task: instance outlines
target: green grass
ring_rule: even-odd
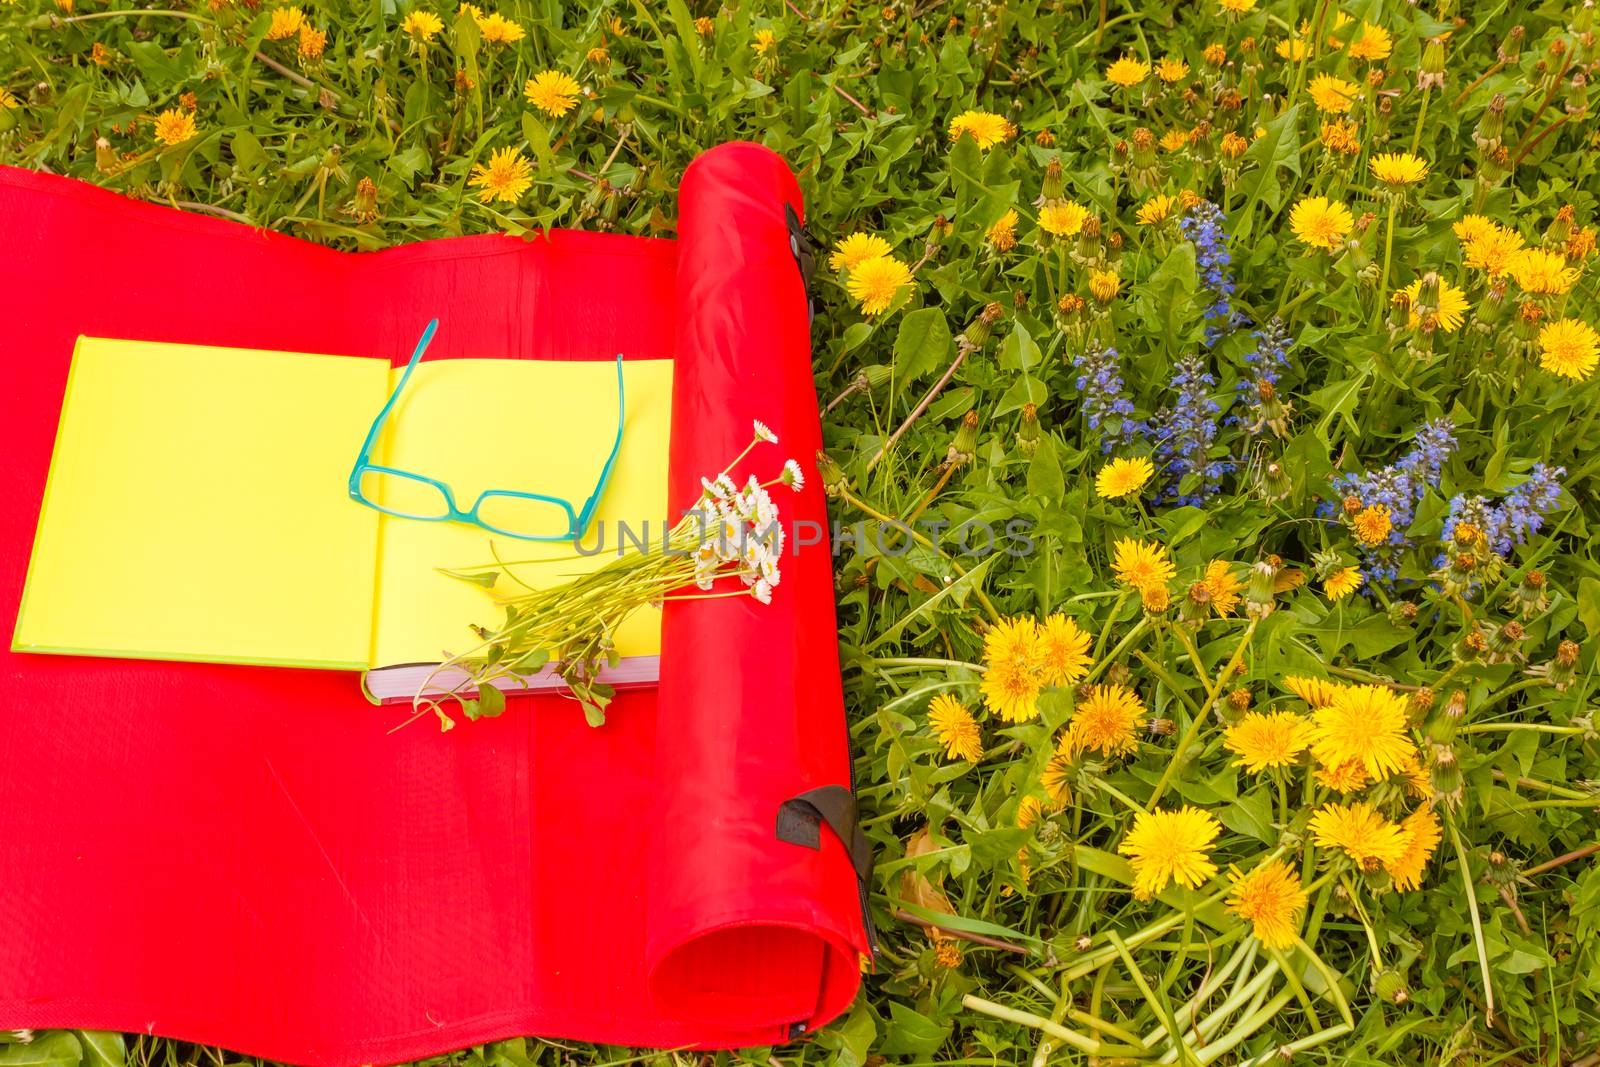
[[[316,60],[266,36],[270,14],[235,3],[156,9],[22,2],[0,6],[3,159],[355,250],[447,235],[558,226],[670,235],[678,176],[698,151],[735,137],[768,143],[801,174],[811,227],[831,243],[857,231],[882,237],[914,275],[882,313],[866,315],[843,270],[824,271],[814,353],[831,463],[821,469],[838,522],[939,519],[945,533],[897,551],[847,551],[837,561],[844,677],[867,827],[881,855],[873,902],[885,952],[851,1013],[807,1044],[708,1060],[775,1064],[1184,1062],[1371,1064],[1595,1066],[1600,1060],[1600,876],[1593,862],[1600,758],[1593,718],[1600,603],[1597,384],[1543,370],[1540,330],[1563,317],[1595,325],[1596,171],[1593,11],[1574,4],[1345,2],[1272,0],[1232,17],[1217,3],[966,2],[565,5],[516,0],[493,9],[526,30],[518,43],[490,44],[475,19],[438,7],[443,29],[425,48],[398,30],[409,7],[336,1],[304,9],[327,45]],[[1259,777],[1235,767],[1223,731],[1248,707],[1308,712],[1283,683],[1290,674],[1397,685],[1425,781],[1421,799],[1386,781],[1359,791],[1386,818],[1433,806],[1443,836],[1411,893],[1309,839],[1311,811],[1334,797],[1309,759]],[[1020,827],[1019,810],[1048,798],[1042,776],[1087,700],[1069,683],[1043,689],[1032,716],[1011,723],[984,706],[985,635],[1000,617],[1065,615],[1091,637],[1092,680],[1129,686],[1141,704],[1133,750],[1081,754],[1050,772],[1071,800]],[[1119,844],[1155,796],[1202,807],[1222,823],[1203,885],[1136,901]],[[1399,541],[1372,553],[1341,498],[1382,503],[1381,486],[1333,484],[1402,461],[1424,423],[1451,424],[1455,447],[1400,511]],[[1271,854],[1289,858],[1311,891],[1294,948],[1263,948],[1224,903],[1230,865],[1246,873]],[[0,1065],[203,1064],[237,1057],[163,1040],[45,1036],[0,1048]],[[1490,283],[1451,228],[1475,213],[1568,257],[1579,274],[1566,293],[1545,293],[1527,271]],[[527,1041],[458,1053],[461,1064],[698,1063],[702,1057]],[[1163,542],[1176,565],[1165,608],[1118,585],[1110,559],[1122,537]],[[1467,516],[1493,538],[1524,506],[1541,465],[1564,468],[1538,530],[1509,526],[1506,546],[1451,541],[1469,496],[1501,510]],[[977,716],[982,760],[948,759],[926,716],[937,693],[951,693]],[[948,531],[971,519],[1026,523],[1033,552],[965,560]],[[1329,253],[1296,239],[1290,210],[1315,195],[1350,207],[1350,233]],[[481,202],[472,171],[506,148],[527,161],[529,187],[513,201]],[[1103,499],[1093,481],[1108,455],[1152,458],[1155,478],[1133,499]],[[1350,155],[1327,148],[1321,75],[1354,83]],[[521,86],[546,68],[575,76],[584,98],[559,117],[530,107]],[[1230,249],[1231,307],[1254,326],[1206,320],[1208,245]],[[1427,178],[1390,197],[1368,169],[1377,153],[1408,151],[1429,162]],[[1107,83],[1107,64],[1124,55],[1189,65],[1170,88],[1153,73],[1131,91]],[[1100,229],[1058,240],[1040,232],[1041,197],[1081,204]],[[1091,420],[1106,393],[1076,362],[1111,345],[1127,408]],[[1138,224],[1139,206],[1184,192],[1221,209],[1219,237],[1194,232],[1207,209],[1177,205],[1165,222]],[[1214,562],[1242,585],[1240,605],[1218,616],[1192,591]],[[989,148],[947,130],[969,108],[1002,115],[1012,135]],[[1290,346],[1267,396],[1254,329],[1278,317]],[[195,120],[190,139],[158,147],[154,119],[171,108]],[[1347,566],[1362,569],[1364,590],[1334,602],[1322,583]],[[1388,57],[1351,56],[1366,21],[1391,37]],[[1014,248],[985,235],[1014,212]],[[1441,308],[1434,272],[1465,307]],[[1390,302],[1415,282],[1416,315]],[[1311,21],[1304,58],[1286,42]]]

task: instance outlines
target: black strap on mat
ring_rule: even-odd
[[[816,270],[819,242],[814,234],[800,220],[792,205],[785,203],[784,208],[791,252],[795,259],[801,276],[807,299],[808,317],[813,320],[818,309],[816,301],[812,294],[812,283]]]
[[[825,822],[845,846],[860,882],[870,887],[873,862],[871,843],[857,823],[855,798],[845,786],[829,785],[804,792],[782,803],[777,814],[776,836],[783,841],[816,850],[820,849],[821,826]]]

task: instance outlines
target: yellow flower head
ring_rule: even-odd
[[[1106,756],[1123,755],[1137,750],[1137,727],[1145,712],[1145,706],[1133,691],[1120,684],[1091,686],[1087,696],[1079,702],[1074,712],[1067,737],[1067,746],[1073,751],[1094,750]]]
[[[1108,304],[1114,299],[1121,286],[1121,280],[1118,274],[1112,270],[1092,270],[1090,275],[1088,284],[1091,296],[1099,303],[1103,305]]]
[[[1347,53],[1352,59],[1377,60],[1388,58],[1392,50],[1392,38],[1388,31],[1381,27],[1369,23],[1363,22],[1360,32],[1350,42]]]
[[[1360,761],[1370,778],[1381,779],[1404,768],[1407,754],[1414,748],[1407,736],[1407,701],[1390,688],[1376,685],[1347,687],[1337,695],[1332,704],[1313,711],[1312,754],[1326,767],[1336,767],[1349,761]]]
[[[950,141],[955,142],[963,135],[971,136],[980,149],[987,149],[1008,139],[1015,132],[1009,121],[1001,115],[979,110],[969,110],[958,115],[950,121],[948,130]]]
[[[982,758],[982,740],[980,728],[970,712],[964,705],[948,694],[939,694],[931,701],[928,714],[929,722],[936,737],[944,747],[948,758],[976,762]]]
[[[703,36],[709,36],[715,31],[715,21],[711,18],[706,16],[702,16],[695,19],[694,25],[697,33]]]
[[[1299,715],[1286,711],[1260,712],[1251,711],[1246,713],[1224,732],[1224,746],[1239,757],[1235,765],[1244,767],[1249,773],[1257,774],[1268,768],[1292,765],[1309,745],[1310,723]]]
[[[1309,49],[1306,41],[1300,38],[1288,38],[1277,43],[1275,51],[1278,56],[1291,62],[1298,62],[1305,58]]]
[[[1224,12],[1237,15],[1251,12],[1256,6],[1258,0],[1220,0],[1221,7]]]
[[[327,32],[316,30],[307,22],[301,26],[298,32],[297,51],[300,57],[307,59],[314,59],[320,57],[325,49],[327,38]]]
[[[480,200],[486,204],[497,200],[510,203],[516,203],[532,184],[531,166],[518,150],[511,148],[505,148],[494,151],[487,165],[476,165],[468,184],[479,189]]]
[[[402,21],[400,27],[401,31],[422,42],[431,41],[443,28],[443,22],[438,16],[429,11],[418,9],[408,13]]]
[[[1103,466],[1096,476],[1096,491],[1101,497],[1116,499],[1136,494],[1153,476],[1154,470],[1152,462],[1147,457],[1138,457],[1131,459],[1116,458]]]
[[[1053,236],[1063,237],[1077,235],[1090,216],[1090,212],[1086,207],[1070,201],[1051,201],[1042,206],[1039,215],[1039,226]]]
[[[1113,84],[1122,88],[1130,88],[1142,82],[1150,72],[1150,65],[1134,57],[1125,55],[1113,62],[1106,68],[1105,78]]]
[[[1428,172],[1428,162],[1408,152],[1406,153],[1380,153],[1369,160],[1369,169],[1376,179],[1388,186],[1397,188],[1417,183],[1423,179]]]
[[[1189,73],[1190,67],[1186,62],[1178,58],[1168,55],[1159,60],[1156,65],[1156,73],[1163,82],[1170,84],[1180,81]]]
[[[1572,318],[1564,318],[1543,326],[1539,331],[1540,365],[1545,370],[1576,381],[1586,380],[1593,372],[1600,357],[1600,336],[1595,329],[1583,321]]]
[[[559,117],[573,109],[581,92],[581,88],[576,80],[563,71],[545,70],[536,74],[524,84],[524,96],[534,107],[553,117]]]
[[[1220,616],[1228,615],[1238,604],[1245,585],[1234,574],[1231,563],[1223,560],[1214,560],[1208,563],[1201,580],[1209,595],[1211,608]]]
[[[1499,232],[1502,228],[1499,224],[1483,215],[1467,214],[1452,225],[1452,231],[1463,246],[1487,236]]]
[[[1328,576],[1323,583],[1324,593],[1330,601],[1339,601],[1361,587],[1365,579],[1359,567],[1350,566],[1339,569]]]
[[[996,251],[1003,252],[1011,250],[1016,244],[1015,228],[1018,221],[1018,215],[1015,209],[1009,209],[985,231],[985,239]]]
[[[1036,622],[1027,616],[1002,620],[990,628],[984,637],[985,671],[981,687],[987,706],[1004,720],[1014,722],[1030,720],[1038,715],[1037,697],[1044,684],[1042,665],[1043,655],[1043,639]]]
[[[1273,860],[1242,877],[1235,877],[1227,905],[1234,913],[1251,922],[1253,935],[1266,947],[1286,950],[1298,941],[1296,916],[1305,909],[1309,897],[1297,873],[1282,860]]]
[[[1173,128],[1163,133],[1157,144],[1166,152],[1177,152],[1189,146],[1191,142],[1191,132],[1180,128]]]
[[[1362,509],[1354,515],[1352,522],[1357,541],[1369,546],[1376,545],[1384,541],[1390,534],[1393,528],[1390,509],[1384,505],[1371,505]]]
[[[1326,150],[1336,155],[1355,156],[1361,149],[1358,126],[1354,123],[1336,118],[1332,123],[1321,123],[1319,139]]]
[[[184,142],[194,137],[197,131],[194,116],[187,111],[180,109],[169,109],[160,113],[154,121],[154,136],[159,143],[166,146],[173,146]]]
[[[1285,688],[1304,701],[1313,709],[1330,706],[1345,687],[1322,679],[1303,676],[1286,676],[1283,681]]]
[[[1015,825],[1019,828],[1026,829],[1036,824],[1044,815],[1044,808],[1037,796],[1029,795],[1022,798],[1019,803],[1015,819]]]
[[[863,312],[870,316],[880,314],[891,306],[902,289],[911,284],[912,276],[907,265],[889,256],[880,256],[863,261],[850,270],[847,282],[849,295],[861,303]]]
[[[1165,588],[1176,573],[1165,546],[1155,542],[1146,542],[1133,539],[1121,539],[1114,544],[1113,569],[1119,581],[1140,593],[1149,588]]]
[[[299,7],[279,7],[271,10],[269,27],[265,36],[266,40],[282,40],[296,36],[305,20],[304,12]]]
[[[1171,214],[1177,200],[1171,195],[1163,194],[1152,197],[1137,209],[1136,220],[1139,225],[1150,226],[1165,221]]]
[[[507,19],[498,13],[494,13],[476,20],[483,43],[500,45],[514,43],[523,39],[526,35],[525,30],[517,23]]]
[[[1058,751],[1050,758],[1040,776],[1040,782],[1052,807],[1059,809],[1071,801],[1071,782],[1073,771],[1071,756],[1067,753]]]
[[[1420,886],[1423,874],[1441,838],[1440,822],[1431,807],[1423,806],[1407,816],[1400,825],[1403,836],[1403,848],[1398,857],[1385,862],[1385,867],[1393,880],[1396,889],[1403,892],[1413,890]]]
[[[1511,259],[1508,265],[1509,272],[1521,288],[1529,294],[1557,295],[1567,293],[1575,284],[1580,274],[1579,270],[1568,266],[1564,257],[1557,253],[1537,248],[1529,248],[1517,253]]]
[[[1218,870],[1207,855],[1210,846],[1221,831],[1221,826],[1208,812],[1189,806],[1177,809],[1135,813],[1133,826],[1118,847],[1120,853],[1129,857],[1134,874],[1133,893],[1138,900],[1149,900],[1174,880],[1190,888],[1199,888]]]
[[[1318,810],[1313,816],[1309,825],[1315,844],[1321,847],[1342,849],[1364,869],[1373,871],[1382,865],[1399,862],[1405,853],[1406,839],[1401,829],[1363,802],[1357,802],[1349,805],[1329,804]]]
[[[1463,324],[1469,305],[1463,290],[1440,278],[1437,288],[1437,306],[1433,313],[1437,327],[1447,333],[1455,332]],[[1422,284],[1422,279],[1417,279],[1402,290],[1409,302],[1408,326],[1414,328],[1422,322],[1422,316],[1418,307]]]
[[[1326,74],[1319,74],[1311,79],[1307,90],[1319,111],[1332,114],[1343,114],[1348,112],[1360,91],[1360,85]]]
[[[850,235],[838,242],[829,258],[829,268],[836,271],[843,270],[848,271],[867,260],[891,255],[893,250],[891,245],[884,239],[875,235],[857,232]]]
[[[1086,674],[1091,661],[1089,653],[1090,636],[1082,630],[1074,620],[1060,613],[1049,615],[1038,631],[1038,660],[1041,679],[1044,684],[1055,686],[1075,683]]]
[[[1483,231],[1471,226],[1472,236],[1462,238],[1463,261],[1467,267],[1484,270],[1491,279],[1498,279],[1508,273],[1513,259],[1523,248],[1525,243],[1521,234],[1514,229],[1490,223]]]
[[[775,32],[769,29],[761,29],[756,31],[754,40],[750,46],[759,54],[768,55],[773,51],[777,42]]]
[[[1291,210],[1289,220],[1291,230],[1300,241],[1313,247],[1331,251],[1338,249],[1354,224],[1353,214],[1343,203],[1331,201],[1327,198],[1318,196],[1300,199]]]
[[[1318,768],[1315,773],[1315,778],[1318,783],[1340,794],[1348,794],[1363,789],[1369,781],[1369,777],[1363,764],[1356,759],[1335,766]]]

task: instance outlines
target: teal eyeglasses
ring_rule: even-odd
[[[532,541],[577,541],[585,534],[614,468],[622,440],[624,412],[622,354],[616,357],[618,407],[616,436],[592,494],[576,508],[568,500],[539,493],[505,490],[482,491],[470,510],[460,510],[448,485],[418,473],[372,464],[371,457],[375,442],[438,328],[437,318],[428,323],[395,389],[373,422],[351,471],[347,488],[352,500],[394,517],[427,521],[455,521],[479,526],[496,534]]]

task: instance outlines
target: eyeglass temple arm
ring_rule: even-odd
[[[616,358],[616,367],[618,406],[618,412],[616,436],[610,453],[604,465],[595,489],[585,502],[577,518],[574,536],[581,538],[586,531],[590,520],[605,489],[619,453],[623,435],[625,406],[623,366],[623,355],[619,352]]]
[[[427,349],[437,330],[438,318],[430,320],[419,340],[398,383],[374,421],[362,445],[351,474],[351,491],[356,492],[361,469],[368,464],[374,444],[416,366]]]

